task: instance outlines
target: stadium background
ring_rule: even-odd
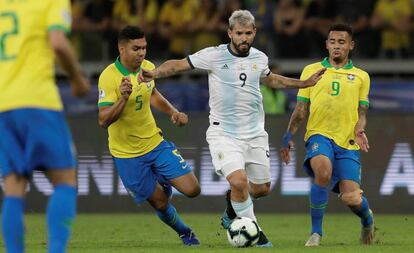
[[[78,150],[79,166],[78,178],[79,190],[78,211],[83,212],[143,212],[152,210],[147,204],[137,208],[133,203],[120,182],[108,152],[106,131],[97,126],[97,78],[104,67],[116,58],[115,34],[125,24],[138,25],[147,32],[148,48],[147,59],[159,64],[168,59],[182,57],[200,48],[227,42],[225,31],[228,16],[233,9],[248,8],[253,12],[258,22],[258,33],[254,45],[268,54],[271,63],[277,66],[276,70],[285,75],[298,78],[304,65],[320,60],[326,55],[322,47],[324,33],[330,23],[342,20],[352,23],[356,29],[356,50],[353,55],[354,64],[366,70],[371,76],[370,108],[367,131],[371,146],[370,153],[362,155],[362,171],[363,189],[377,213],[414,213],[414,183],[414,45],[413,41],[414,21],[414,1],[406,0],[389,1],[395,6],[412,6],[381,25],[375,23],[376,17],[389,14],[378,4],[389,0],[315,0],[293,1],[289,0],[271,1],[238,0],[205,1],[199,0],[139,1],[74,0],[73,5],[73,31],[71,38],[75,45],[84,71],[92,80],[93,90],[87,98],[77,99],[71,97],[68,82],[58,69],[57,77],[66,112]],[[157,81],[157,87],[176,107],[190,115],[190,124],[183,128],[174,128],[166,116],[155,112],[155,117],[166,138],[175,142],[183,155],[191,165],[200,181],[202,189],[201,196],[194,199],[188,199],[176,194],[173,200],[178,209],[184,212],[221,212],[224,207],[223,195],[226,189],[226,182],[214,174],[204,134],[208,126],[208,89],[206,73],[196,71],[178,77]],[[272,181],[273,187],[271,194],[258,202],[255,208],[258,212],[307,213],[310,181],[301,169],[301,162],[304,156],[302,133],[295,135],[297,146],[292,164],[288,166],[282,166],[277,153],[281,138],[287,126],[290,114],[294,106],[296,90],[281,92],[278,97],[264,103],[279,103],[283,107],[273,111],[267,107],[266,128],[270,136]],[[31,184],[27,207],[30,212],[43,212],[51,187],[44,175],[36,173]],[[349,212],[332,194],[328,210],[332,212]],[[391,47],[383,32],[390,32],[395,35]],[[299,24],[292,34],[284,32],[293,24]],[[272,96],[274,91],[263,90]],[[276,21],[278,16],[282,21]]]

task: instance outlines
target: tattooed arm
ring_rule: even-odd
[[[365,132],[365,129],[367,121],[366,114],[367,116],[368,106],[364,105],[360,105],[358,109],[358,117],[359,115],[358,121],[355,127],[355,134],[357,143],[363,152],[368,152],[369,146],[368,139]]]
[[[291,116],[287,132],[286,133],[283,138],[283,144],[280,153],[282,160],[285,164],[288,164],[290,160],[290,155],[289,151],[294,148],[294,142],[291,140],[293,136],[304,122],[308,114],[309,106],[309,102],[299,101],[298,100],[294,111]]]

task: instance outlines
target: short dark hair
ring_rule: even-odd
[[[118,37],[118,43],[123,41],[139,39],[144,38],[145,36],[144,32],[139,28],[134,26],[126,26],[119,32]]]
[[[331,31],[343,31],[347,32],[350,36],[352,39],[353,37],[353,30],[352,26],[346,23],[337,23],[332,25],[331,25],[328,31],[328,35]]]

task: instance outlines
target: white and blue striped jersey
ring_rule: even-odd
[[[264,125],[264,113],[260,88],[260,78],[266,77],[270,72],[268,65],[268,57],[262,52],[252,47],[247,56],[240,56],[231,51],[229,44],[223,44],[216,47],[211,47],[203,49],[187,57],[187,59],[192,68],[208,70],[209,94],[210,117],[209,115],[210,126],[207,132],[209,134],[225,134],[240,139],[244,139],[256,137],[265,134]]]

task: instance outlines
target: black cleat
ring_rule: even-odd
[[[263,232],[264,231],[260,231],[258,242],[257,241],[256,247],[269,248],[273,247],[273,246],[272,242],[270,242]]]

